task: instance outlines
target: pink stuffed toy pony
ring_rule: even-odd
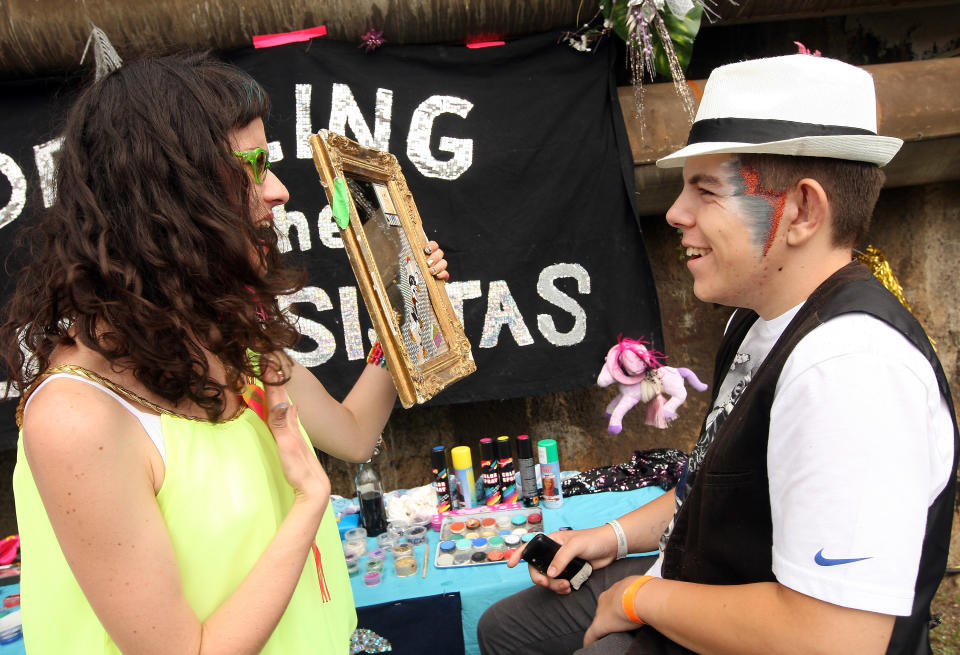
[[[663,429],[677,416],[676,411],[685,400],[687,395],[684,385],[684,379],[698,392],[708,389],[690,369],[664,366],[659,361],[664,355],[648,349],[644,340],[621,339],[607,352],[604,365],[599,374],[597,384],[602,388],[618,382],[620,393],[608,404],[605,414],[609,417],[608,432],[613,435],[621,433],[623,416],[639,402],[648,403],[645,424]],[[664,394],[670,395],[667,401]]]

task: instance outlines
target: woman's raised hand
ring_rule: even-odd
[[[450,276],[447,270],[447,262],[444,256],[444,252],[439,246],[436,241],[429,241],[424,250],[427,257],[427,264],[431,274],[436,278],[444,281],[449,280]]]
[[[268,426],[276,442],[281,465],[286,479],[296,492],[297,500],[314,501],[325,505],[329,498],[331,487],[330,482],[312,447],[300,432],[297,416],[297,407],[291,404],[284,385],[270,384],[282,381],[285,373],[272,363],[267,365],[263,374],[265,401],[268,412]]]

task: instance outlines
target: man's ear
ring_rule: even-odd
[[[825,191],[822,186],[817,180],[810,178],[802,178],[788,192],[788,203],[793,205],[788,213],[789,219],[786,236],[788,245],[795,246],[803,245],[816,235],[820,234],[829,237],[829,232],[832,228],[832,219],[831,208]]]

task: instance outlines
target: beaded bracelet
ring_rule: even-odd
[[[638,617],[634,608],[634,603],[635,597],[640,588],[654,577],[646,575],[640,577],[628,586],[624,591],[622,598],[622,606],[625,614],[628,619],[633,622],[641,625],[645,622]]]
[[[369,353],[366,360],[370,364],[371,364],[386,368],[387,366],[386,358],[379,341],[375,341]]]

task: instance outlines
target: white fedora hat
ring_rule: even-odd
[[[884,165],[892,159],[903,143],[902,139],[877,135],[877,112],[875,91],[872,76],[864,70],[837,60],[799,54],[747,61],[718,67],[710,75],[685,147],[657,161],[657,166],[667,168],[683,166],[686,157],[719,153],[758,153],[842,159]]]

